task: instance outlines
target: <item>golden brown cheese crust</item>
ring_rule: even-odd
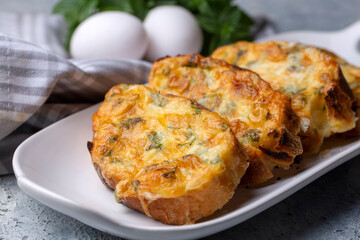
[[[356,122],[356,126],[355,128],[348,131],[341,135],[353,137],[356,136],[360,136],[360,118],[359,120],[360,114],[360,68],[353,65],[352,65],[345,60],[331,52],[324,49],[321,50],[325,51],[328,55],[329,53],[339,64],[341,68],[342,72],[352,91],[354,95],[355,99],[352,106],[353,112],[354,110],[358,119]]]
[[[241,41],[234,44],[218,48],[213,52],[212,57],[225,60],[240,67],[244,67],[252,70],[256,72],[264,79],[270,83],[273,88],[278,90],[292,98],[292,108],[298,116],[302,117],[303,125],[301,134],[304,151],[311,153],[317,152],[322,144],[324,137],[328,137],[333,134],[345,132],[355,127],[355,115],[351,108],[353,97],[351,90],[343,76],[338,63],[328,54],[317,48],[296,43],[292,43],[280,41],[260,43],[253,43]]]
[[[299,119],[291,109],[289,98],[277,91],[272,90],[269,84],[261,79],[256,73],[230,65],[224,61],[210,58],[205,58],[197,54],[188,55],[162,59],[155,62],[149,76],[149,87],[162,93],[167,93],[184,96],[195,100],[209,109],[218,113],[229,121],[232,130],[250,158],[250,165],[241,183],[246,184],[254,184],[263,182],[272,177],[271,169],[275,166],[288,167],[293,161],[295,156],[302,153],[301,141],[297,136],[299,129]]]
[[[123,84],[113,87],[106,95],[105,100],[93,116],[93,142],[88,144],[93,164],[101,179],[109,188],[114,189],[117,201],[129,207],[145,213],[150,216],[167,224],[188,224],[212,213],[223,206],[232,196],[235,189],[248,166],[247,157],[243,149],[239,145],[226,120],[193,101],[180,97],[164,96],[152,91],[147,87],[139,85],[127,85]]]

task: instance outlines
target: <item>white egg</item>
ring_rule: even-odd
[[[80,24],[75,30],[70,43],[70,51],[73,58],[125,58],[140,59],[144,56],[148,43],[145,31],[140,20],[136,17],[130,14],[123,12],[110,11],[94,14]]]
[[[203,42],[203,37],[201,29],[196,19],[192,13],[183,7],[177,6],[160,6],[150,10],[144,21],[144,27],[147,33],[149,41],[148,49],[145,56],[147,60],[153,61],[161,57],[168,55],[173,56],[178,54],[197,53],[201,50]]]

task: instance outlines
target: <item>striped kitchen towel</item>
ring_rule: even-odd
[[[33,43],[62,57],[68,57],[69,55],[65,49],[65,45],[66,33],[67,30],[65,22],[62,16],[58,15],[52,15],[40,13],[14,13],[0,12],[0,33],[20,39],[29,42]]]
[[[138,84],[146,82],[151,65],[147,62],[134,60],[88,60],[70,61],[30,43],[0,34],[0,174],[7,174],[12,172],[11,161],[14,150],[22,141],[35,132],[68,115],[101,101],[106,93],[112,86],[122,82]]]

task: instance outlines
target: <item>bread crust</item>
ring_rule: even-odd
[[[228,179],[222,179],[219,177],[215,177],[200,190],[194,190],[182,196],[175,198],[160,198],[155,200],[151,200],[144,198],[139,198],[135,192],[128,192],[119,202],[130,208],[143,212],[149,216],[166,224],[177,225],[192,224],[197,220],[210,215],[221,206],[225,205],[232,196],[236,186]]]
[[[94,134],[92,143],[88,143],[93,165],[101,180],[109,188],[115,190],[114,194],[117,201],[128,207],[144,213],[151,217],[164,223],[177,225],[190,224],[203,217],[210,215],[225,204],[232,196],[248,165],[248,158],[228,126],[228,122],[216,113],[211,112],[201,105],[188,99],[169,95],[165,96],[150,90],[147,86],[122,84],[112,88],[106,95],[105,100],[93,116],[93,128]]]
[[[322,50],[315,47],[303,45],[303,44],[280,41],[273,41],[262,43],[253,43],[242,41],[216,49],[212,55],[212,57],[218,58],[241,67],[246,67],[256,72],[264,79],[270,83],[272,87],[292,98],[292,108],[295,112],[302,120],[311,123],[304,125],[300,134],[305,153],[314,153],[318,152],[323,142],[324,138],[337,133],[343,133],[355,127],[355,115],[352,109],[353,99],[353,94],[346,81],[336,60],[331,56]]]
[[[248,184],[255,184],[264,182],[273,176],[271,171],[274,166],[288,167],[293,161],[296,155],[302,154],[302,146],[298,136],[300,121],[291,108],[290,99],[278,91],[274,91],[268,83],[264,81],[254,72],[231,65],[222,60],[203,57],[197,53],[181,56],[164,58],[155,62],[149,76],[149,87],[157,91],[183,96],[193,99],[213,111],[217,112],[229,121],[231,128],[241,145],[245,148],[250,160],[250,165],[241,183]]]

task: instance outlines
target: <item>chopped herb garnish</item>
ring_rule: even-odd
[[[236,107],[236,104],[233,102],[229,102],[231,103],[226,103],[225,108],[227,109],[221,113],[223,114],[226,115],[231,115],[234,109],[235,111]]]
[[[236,57],[232,63],[233,64],[237,65],[236,64],[238,60],[239,60],[241,56],[245,54],[247,51],[248,50],[239,50],[237,53]]]
[[[137,118],[131,118],[121,121],[121,127],[128,129],[133,125],[138,123],[144,120],[140,117]]]
[[[272,134],[273,138],[278,138],[279,136],[278,132],[275,130],[270,131],[267,135],[270,136],[271,136]]]
[[[109,143],[113,143],[117,140],[118,136],[117,135],[113,135],[107,139],[108,144]]]
[[[156,93],[151,93],[151,97],[153,101],[154,104],[160,107],[162,107],[166,106],[167,102],[168,99],[164,96],[160,95],[162,94]]]
[[[305,90],[306,90],[306,88],[302,88],[294,92],[294,94],[297,94]]]
[[[190,139],[193,135],[193,132],[191,127],[189,125],[185,134],[186,139]]]
[[[125,100],[123,98],[118,98],[116,101],[116,105],[122,104],[121,103]]]
[[[298,90],[290,89],[282,87],[278,88],[277,90],[283,93],[290,94],[290,96],[294,96],[294,95],[298,94],[303,91],[307,89],[305,88],[303,88]]]
[[[170,72],[170,67],[165,67],[167,68],[162,69],[162,74],[164,75],[168,75]]]
[[[194,139],[189,142],[184,143],[180,144],[177,144],[177,146],[181,146],[180,147],[182,146],[189,145],[191,146],[196,139],[195,137]]]
[[[106,100],[107,102],[111,100],[112,97],[116,95],[117,94],[113,93],[107,97]]]
[[[301,66],[297,65],[292,65],[288,68],[286,69],[290,72],[300,72],[302,68]]]
[[[207,94],[207,95],[198,101],[198,103],[207,107],[208,109],[213,110],[220,104],[221,98],[218,94]]]
[[[195,110],[195,114],[193,115],[197,115],[201,113],[201,109],[195,105],[192,105],[191,108],[193,108]]]
[[[162,177],[169,179],[170,178],[176,178],[175,172],[176,174],[177,167],[173,167],[175,168],[171,171],[167,172],[163,174],[162,173]]]
[[[324,88],[323,86],[321,87],[316,89],[314,92],[315,95],[321,95]]]
[[[253,66],[256,62],[257,61],[250,61],[245,65],[248,67],[249,67]]]
[[[162,136],[160,134],[154,131],[152,131],[151,133],[150,131],[149,138],[150,144],[146,149],[146,151],[148,151],[152,149],[161,149],[162,147],[162,142],[161,144]]]
[[[214,165],[218,164],[222,162],[222,160],[217,154],[216,158],[210,161],[210,164]]]
[[[250,138],[252,142],[259,142],[260,138],[259,133],[260,135],[261,131],[257,129],[251,129],[247,130],[244,134],[243,137]]]
[[[133,187],[135,192],[137,192],[139,184],[140,184],[140,181],[138,180],[133,180],[132,182],[131,180],[130,186]]]
[[[124,162],[120,159],[121,158],[115,157],[111,159],[111,163],[113,164],[118,163],[122,163]]]
[[[158,164],[153,164],[151,165],[149,165],[142,168],[146,171],[157,168]]]
[[[229,127],[229,125],[224,122],[220,124],[220,128],[224,131],[226,131]]]
[[[116,108],[114,107],[118,107],[118,105],[119,105],[125,100],[123,98],[119,98],[117,99],[114,101],[113,101],[112,105],[112,109]]]
[[[111,156],[112,154],[112,150],[106,150],[103,155],[104,156]]]
[[[307,104],[307,97],[306,96],[302,96],[301,99],[302,104],[305,105]]]
[[[185,134],[186,139],[188,140],[192,138],[194,135],[194,137],[191,141],[181,144],[177,144],[177,146],[182,146],[187,145],[187,144],[191,146],[192,144],[196,139],[196,136],[195,138],[194,133],[191,127],[189,126],[188,125],[187,130]]]
[[[191,146],[196,139],[195,137],[189,144]]]

